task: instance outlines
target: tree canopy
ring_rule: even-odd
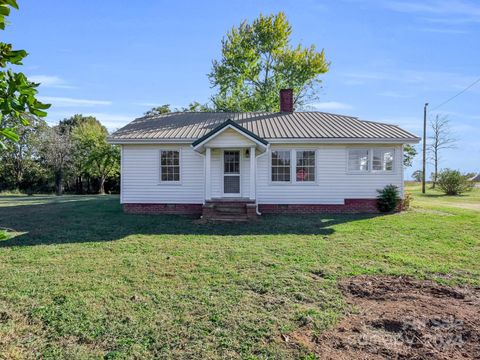
[[[38,84],[28,81],[27,77],[22,73],[13,71],[10,67],[11,65],[22,66],[22,60],[29,54],[24,50],[14,50],[12,44],[0,42],[0,147],[5,148],[5,140],[18,141],[19,139],[18,129],[22,126],[29,126],[32,115],[39,117],[44,117],[48,114],[44,111],[50,107],[50,105],[42,103],[36,99],[37,90]],[[16,0],[0,0],[0,30],[4,30],[6,25],[6,18],[10,13],[11,8],[18,9],[18,5]]]
[[[76,126],[72,132],[72,137],[74,144],[74,153],[81,158],[78,159],[83,163],[82,168],[91,175],[99,178],[99,194],[105,194],[104,184],[107,177],[118,175],[120,167],[120,151],[118,147],[107,143],[108,130],[94,118],[90,118]]]
[[[209,77],[211,84],[219,91],[211,98],[215,108],[220,111],[279,111],[279,90],[283,88],[290,88],[294,90],[294,105],[298,108],[316,97],[316,89],[321,82],[319,75],[326,73],[329,68],[329,62],[325,60],[324,50],[318,52],[313,44],[309,47],[295,46],[290,45],[290,36],[292,32],[292,28],[283,12],[273,15],[261,15],[250,24],[246,21],[231,29],[222,41],[222,56],[220,60],[214,60]]]

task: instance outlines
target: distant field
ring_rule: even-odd
[[[407,275],[449,283],[480,284],[480,189],[461,197],[446,197],[430,190],[426,196],[420,194],[418,185],[408,185],[414,196],[412,211],[382,216],[364,215],[350,216],[340,215],[264,216],[256,223],[228,225],[200,225],[185,217],[127,215],[122,213],[117,196],[32,196],[0,196],[0,227],[10,229],[6,239],[0,238],[0,358],[87,359],[159,358],[218,359],[229,358],[262,359],[270,358],[283,359],[314,358],[307,347],[288,343],[284,335],[302,328],[317,334],[335,325],[344,315],[348,308],[337,286],[337,279],[354,275]]]
[[[433,190],[427,184],[426,194],[421,194],[421,185],[417,183],[407,182],[405,191],[413,193],[414,199],[413,205],[421,207],[442,206],[446,206],[462,208],[480,211],[480,188],[476,187],[471,191],[458,196],[447,196],[438,190]]]

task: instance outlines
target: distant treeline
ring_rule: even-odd
[[[0,148],[0,191],[18,191],[26,193],[55,193],[60,195],[64,192],[80,194],[97,193],[119,193],[119,182],[120,152],[118,147],[107,143],[108,130],[95,118],[89,116],[75,115],[70,118],[62,120],[55,126],[50,126],[43,120],[36,118],[32,118],[28,126],[21,126],[16,129],[20,138],[18,142],[6,142],[4,148]]]

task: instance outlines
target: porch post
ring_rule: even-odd
[[[206,155],[205,162],[206,160],[205,169],[205,196],[206,200],[211,200],[211,148],[207,147],[206,150]]]
[[[256,159],[255,152],[256,148],[254,147],[250,147],[250,199],[253,200],[256,198],[255,188],[256,180]]]

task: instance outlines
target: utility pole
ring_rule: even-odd
[[[423,152],[422,173],[422,193],[425,194],[426,190],[426,138],[427,118],[427,108],[429,104],[425,102],[424,111],[423,134]]]

